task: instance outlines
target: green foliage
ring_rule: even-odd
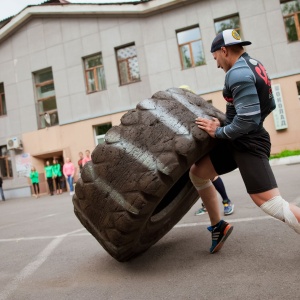
[[[290,41],[297,41],[298,39],[298,37],[296,27],[294,17],[290,17],[285,19],[286,30],[287,32],[289,42]]]
[[[95,127],[96,132],[96,136],[97,135],[107,134],[106,133],[110,128],[112,128],[112,124],[110,123],[105,124],[99,125]]]
[[[300,150],[283,150],[283,151],[277,154],[272,155],[271,154],[270,159],[278,158],[287,157],[291,156],[300,155]]]
[[[299,11],[300,11],[300,3],[296,0],[294,1],[288,1],[282,4],[281,5],[281,9],[284,16],[285,16],[292,13]]]
[[[239,20],[239,16],[234,16],[227,19],[225,19],[215,22],[215,25],[216,33],[219,33],[227,29],[236,29],[239,34],[240,34],[239,30],[240,24]]]
[[[283,16],[285,17],[284,19],[286,30],[288,37],[289,42],[293,41],[297,41],[299,38],[297,32],[297,26],[295,17],[295,13],[299,14],[298,15],[298,20],[300,15],[299,13],[300,9],[300,5],[299,1],[295,0],[293,1],[288,1],[281,4],[281,8]]]
[[[198,56],[196,59],[195,66],[205,65],[203,64],[205,64],[205,60],[204,57],[203,57],[199,55]]]

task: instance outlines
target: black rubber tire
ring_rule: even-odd
[[[81,178],[77,181],[73,201],[75,214],[83,225],[98,241],[112,257],[121,262],[133,258],[148,249],[166,234],[189,210],[198,199],[198,195],[188,176],[190,166],[205,155],[212,147],[215,140],[209,137],[207,133],[199,129],[194,122],[197,116],[213,116],[224,122],[224,114],[215,108],[200,97],[184,89],[173,88],[155,93],[151,98],[141,101],[134,110],[127,112],[121,119],[121,125],[110,128],[105,137],[105,143],[97,146],[92,154],[92,160],[84,166]]]

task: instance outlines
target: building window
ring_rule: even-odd
[[[101,53],[85,58],[84,57],[85,78],[86,79],[87,93],[90,93],[105,90],[106,88],[106,83],[104,69],[102,55]]]
[[[205,61],[202,41],[201,38],[200,28],[197,26],[189,29],[179,30],[176,32],[177,36],[178,45],[180,56],[182,67],[184,69],[186,69],[206,64]]]
[[[239,34],[241,36],[240,20],[238,15],[236,15],[234,16],[228,17],[220,19],[214,21],[216,33],[219,33],[227,29],[232,29],[236,30]]]
[[[35,84],[37,100],[37,110],[39,122],[39,129],[46,127],[58,125],[59,122],[58,117],[57,107],[55,93],[54,83],[52,69],[45,70],[34,73]]]
[[[118,69],[120,81],[120,85],[123,85],[139,81],[140,79],[140,75],[136,48],[134,44],[120,48],[116,49],[116,53]]]
[[[0,83],[0,116],[8,114],[7,113],[6,106],[5,95],[4,88],[4,84],[2,83]]]
[[[11,159],[7,150],[7,146],[6,145],[4,146],[0,146],[0,176],[3,178],[12,178],[13,176]]]
[[[285,25],[286,32],[288,39],[289,42],[297,41],[300,40],[300,4],[298,0],[294,0],[292,1],[281,1],[281,8]]]
[[[300,101],[300,81],[296,82],[298,94],[298,98]]]
[[[96,145],[101,144],[103,144],[105,141],[105,135],[107,131],[111,128],[112,128],[112,124],[110,123],[106,123],[108,124],[104,124],[98,125],[94,127],[95,133],[95,135]]]

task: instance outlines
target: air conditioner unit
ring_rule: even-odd
[[[7,141],[7,149],[9,150],[13,149],[17,149],[22,148],[22,145],[20,140],[16,137],[11,137],[13,138],[9,138]]]

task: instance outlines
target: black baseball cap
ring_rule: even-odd
[[[211,53],[212,53],[220,49],[221,47],[234,45],[238,45],[244,46],[252,44],[250,41],[242,41],[240,36],[236,30],[231,29],[227,29],[217,35],[214,39],[211,46]]]

